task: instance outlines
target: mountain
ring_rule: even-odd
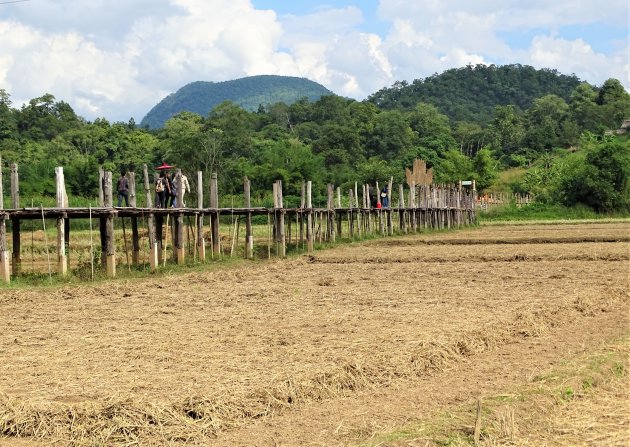
[[[513,104],[524,110],[532,106],[533,100],[542,96],[553,94],[569,101],[571,93],[581,82],[575,75],[568,76],[551,69],[538,69],[517,64],[498,66],[492,65],[488,66],[479,64],[475,66],[469,65],[465,67],[450,69],[423,79],[416,79],[410,84],[405,81],[397,82],[391,87],[384,88],[367,98],[380,108],[387,110],[394,109],[411,110],[420,102],[432,104],[442,113],[448,116],[452,122],[465,121],[486,125],[491,119],[495,106]]]
[[[211,82],[197,81],[186,85],[174,93],[166,97],[150,110],[140,123],[140,127],[161,128],[169,118],[183,111],[190,111],[205,117],[219,104],[228,100],[250,111],[257,111],[260,105],[268,105],[282,102],[289,105],[296,101],[305,97],[312,101],[316,101],[322,96],[335,94],[318,83],[303,78],[271,75],[261,75],[221,82]]]

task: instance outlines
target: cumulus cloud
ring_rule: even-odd
[[[324,85],[339,94],[360,99],[398,80],[422,78],[449,68],[478,63],[491,64],[520,63],[556,69],[596,84],[615,76],[628,86],[627,0],[608,0],[605,7],[595,2],[581,2],[534,0],[488,0],[481,2],[454,0],[426,0],[422,2],[403,0],[379,0],[378,17],[389,26],[377,35],[364,29],[365,18],[362,10],[355,6],[335,7],[323,6],[304,14],[277,14],[273,11],[255,9],[255,0],[96,0],[89,2],[39,0],[3,6],[0,18],[0,87],[10,93],[15,105],[50,92],[70,104],[78,114],[87,118],[105,117],[113,121],[142,118],[160,99],[193,80],[221,81],[259,74],[277,74],[307,77]],[[623,37],[609,44],[610,50],[596,50],[587,36],[569,38],[562,35],[563,27],[573,25],[621,27]],[[505,35],[520,30],[528,37],[526,43],[515,46]]]

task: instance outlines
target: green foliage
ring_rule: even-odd
[[[465,121],[482,125],[488,124],[491,120],[495,106],[513,105],[519,109],[525,110],[531,106],[534,99],[549,94],[556,95],[568,101],[572,91],[581,83],[575,76],[560,75],[557,71],[546,69],[537,70],[530,66],[517,65],[500,66],[470,65],[460,68],[450,69],[440,74],[436,74],[425,79],[416,79],[412,83],[398,82],[391,87],[382,89],[370,96],[368,100],[383,109],[396,109],[409,110],[421,102],[432,104],[442,113],[454,122]]]
[[[630,210],[630,195],[628,178],[630,178],[630,144],[626,141],[625,143],[617,142],[606,142],[596,146],[589,150],[584,157],[584,162],[571,164],[569,169],[565,169],[560,176],[557,188],[557,194],[562,203],[570,206],[579,203],[585,204],[600,212],[609,212],[617,210]]]
[[[474,169],[472,160],[468,157],[457,150],[453,149],[447,151],[434,169],[434,180],[438,183],[456,183],[460,180],[472,179],[473,175]]]
[[[589,207],[582,205],[577,205],[573,207],[567,207],[562,205],[537,202],[525,206],[518,207],[514,204],[492,207],[486,211],[477,214],[480,221],[511,221],[552,220],[567,219],[571,220],[588,219],[593,219],[601,217]]]
[[[203,172],[206,183],[213,172],[218,174],[221,200],[231,202],[242,195],[244,175],[250,179],[255,203],[269,202],[273,181],[282,180],[287,203],[299,197],[303,181],[312,180],[314,200],[326,200],[326,183],[332,183],[346,191],[356,183],[405,182],[404,169],[420,158],[433,168],[435,181],[442,184],[475,179],[479,190],[529,192],[542,204],[579,204],[606,212],[628,209],[628,139],[605,131],[619,128],[621,117],[630,118],[629,96],[616,80],[609,80],[599,89],[553,71],[517,66],[496,67],[468,66],[408,84],[402,81],[362,102],[322,93],[312,102],[305,96],[281,102],[258,101],[249,109],[232,98],[213,96],[218,102],[201,113],[185,107],[163,118],[163,128],[151,131],[136,126],[132,119],[127,123],[111,123],[102,117],[90,123],[76,116],[69,105],[47,93],[19,109],[12,108],[9,94],[0,88],[0,150],[6,175],[8,163],[20,164],[20,186],[23,196],[54,198],[54,167],[64,166],[67,192],[73,197],[90,201],[98,193],[98,167],[115,172],[133,170],[140,184],[143,163],[151,167],[165,161],[185,170],[192,189],[191,200],[195,200],[197,171]],[[261,85],[282,91],[310,82],[302,79],[262,76],[219,84],[244,97]],[[182,102],[189,105],[204,100],[205,83],[196,83],[182,89],[189,96]],[[499,168],[520,167],[519,175],[508,181],[499,177]],[[170,96],[164,103],[178,99]]]
[[[314,101],[325,95],[332,95],[333,93],[321,85],[307,79],[294,77],[263,75],[216,83],[199,81],[188,84],[165,98],[150,110],[148,114],[141,120],[140,126],[155,129],[162,127],[167,120],[183,111],[193,112],[201,116],[206,116],[218,105],[226,101],[230,101],[248,111],[257,111],[260,106],[267,107],[277,103],[291,104],[302,98]]]

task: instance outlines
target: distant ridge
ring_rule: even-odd
[[[204,117],[218,105],[223,102],[229,100],[249,111],[256,111],[260,105],[268,105],[282,102],[289,105],[304,97],[316,102],[320,97],[335,94],[316,82],[304,78],[272,75],[260,75],[216,83],[212,82],[200,81],[189,83],[161,101],[150,110],[140,123],[141,127],[158,128],[162,127],[169,118],[183,111],[188,111],[196,113]]]

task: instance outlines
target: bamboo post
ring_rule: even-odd
[[[140,261],[140,238],[138,228],[138,221],[136,216],[131,216],[132,236],[132,265],[139,265]],[[136,208],[137,206],[136,181],[135,172],[128,172],[129,188],[129,203],[132,208]]]
[[[303,251],[304,248],[305,237],[304,226],[304,213],[306,198],[306,182],[302,180],[301,191],[301,196],[299,216],[299,243]]]
[[[335,221],[334,198],[334,184],[328,184],[327,190],[328,194],[327,209],[327,231],[328,237],[330,242],[334,243],[336,241],[335,228]]]
[[[21,269],[21,248],[20,225],[20,219],[16,218],[12,218],[12,240],[13,244],[12,263],[12,274],[15,276],[19,276]],[[18,209],[20,200],[19,193],[19,181],[18,166],[16,163],[12,163],[10,167],[11,171],[11,193],[12,209]]]
[[[349,232],[349,236],[352,240],[354,237],[354,218],[353,214],[354,198],[354,193],[352,189],[350,189],[349,192],[349,203],[348,220]]]
[[[197,240],[196,242],[198,254],[200,262],[205,263],[205,241],[203,233],[203,225],[204,215],[201,211],[197,216]],[[197,171],[197,187],[198,209],[201,210],[203,209],[203,175],[202,171]]]
[[[312,253],[314,248],[313,245],[313,220],[312,197],[312,181],[307,181],[306,188],[306,200],[307,218],[306,231],[307,249],[308,253]]]
[[[155,218],[154,213],[150,211],[147,219],[149,248],[149,262],[150,270],[153,271],[158,267],[158,246],[156,240]],[[153,210],[153,205],[152,200],[154,193],[153,183],[149,181],[148,169],[146,163],[143,166],[143,174],[144,186],[146,201],[146,206],[149,210]]]
[[[184,229],[184,212],[178,212],[175,222],[175,238],[173,246],[176,253],[176,262],[180,265],[184,263],[185,259]],[[176,208],[183,209],[183,202],[184,192],[182,186],[182,174],[181,169],[177,169],[175,180],[176,187],[177,189]]]
[[[0,217],[0,277],[4,282],[9,283],[10,281],[10,272],[9,251],[7,246],[6,233],[6,215],[3,213]],[[2,166],[2,161],[0,156],[0,210],[4,209]]]
[[[393,210],[392,195],[393,181],[393,177],[390,177],[388,184],[388,189],[387,193],[388,201],[388,208],[386,212],[387,214],[387,232],[389,236],[393,235]]]
[[[401,231],[404,231],[404,233],[407,233],[407,228],[405,204],[404,192],[404,188],[403,184],[399,184],[399,227]]]
[[[361,208],[359,205],[358,184],[358,182],[355,182],[354,188],[355,208],[357,209],[356,216],[356,228],[359,239],[361,236],[361,227],[362,223],[361,218]]]
[[[340,238],[341,240],[342,234],[342,221],[341,200],[341,191],[340,187],[336,187],[337,196],[337,200],[336,204],[339,211],[335,210],[337,226],[336,236]]]
[[[66,255],[66,242],[65,229],[66,231],[65,219],[63,215],[57,219],[57,272],[62,276],[66,276],[68,265]],[[64,199],[64,178],[63,167],[55,167],[56,181],[56,204],[57,208],[66,208],[67,205]]]
[[[415,186],[415,182],[412,182],[410,186],[409,193],[409,206],[411,210],[411,216],[410,214],[411,221],[411,225],[414,233],[417,231],[416,208]]]
[[[252,225],[251,202],[251,185],[249,179],[246,177],[244,177],[244,206],[247,210],[246,220],[245,225],[245,259],[253,259],[253,238]]]
[[[277,226],[279,249],[280,249],[279,256],[283,258],[286,257],[286,247],[285,224],[285,213],[283,205],[283,194],[282,181],[278,179],[277,184],[277,203],[278,207],[276,211],[276,215],[277,217],[276,222]]]
[[[99,167],[99,207],[104,207],[104,196],[103,187],[104,175],[104,171],[103,167]]]
[[[104,207],[111,209],[105,220],[105,238],[106,260],[106,273],[108,277],[116,277],[116,271],[115,246],[114,223],[113,199],[112,174],[109,170],[104,173],[103,189],[104,201]]]
[[[210,217],[211,221],[212,247],[213,256],[214,254],[221,255],[221,249],[219,229],[219,214],[218,183],[217,173],[212,173],[211,177],[210,192],[210,206],[213,210]]]

